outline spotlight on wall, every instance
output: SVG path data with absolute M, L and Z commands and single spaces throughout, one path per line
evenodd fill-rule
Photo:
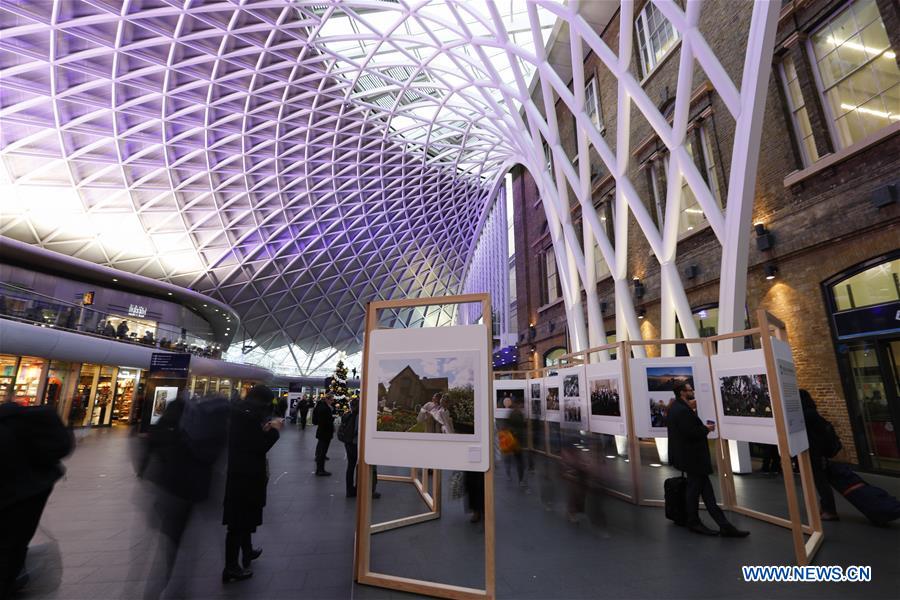
M 690 265 L 684 269 L 684 274 L 685 278 L 690 280 L 696 278 L 699 272 L 698 266 L 694 265 Z
M 638 319 L 642 320 L 645 318 L 646 314 L 646 309 L 643 309 L 643 308 L 638 311 Z
M 531 347 L 531 352 L 534 353 L 536 352 L 536 347 L 537 346 L 533 345 Z
M 767 229 L 764 223 L 755 223 L 754 228 L 756 235 L 756 243 L 758 251 L 765 251 L 771 249 L 774 244 L 774 239 L 772 234 Z
M 640 279 L 634 276 L 633 281 L 633 285 L 635 298 L 638 299 L 642 298 L 644 296 L 645 290 L 644 286 Z
M 764 270 L 766 280 L 772 280 L 776 278 L 778 271 L 777 265 L 772 264 L 765 265 Z
M 536 328 L 534 324 L 530 324 L 528 331 L 528 334 L 529 340 L 534 340 L 536 337 Z

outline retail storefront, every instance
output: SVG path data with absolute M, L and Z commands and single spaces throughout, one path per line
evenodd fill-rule
M 90 364 L 83 364 L 24 356 L 0 355 L 0 401 L 10 401 L 29 406 L 46 405 L 54 407 L 63 419 L 71 426 L 105 426 L 113 424 L 128 424 L 133 422 L 135 400 L 141 381 L 141 370 L 132 368 Z
M 838 361 L 860 461 L 866 468 L 900 474 L 900 366 L 900 250 L 890 254 L 867 261 L 835 276 L 824 283 L 824 291 L 832 315 L 831 324 Z

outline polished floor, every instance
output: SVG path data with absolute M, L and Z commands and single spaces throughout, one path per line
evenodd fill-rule
M 815 564 L 871 565 L 874 581 L 866 584 L 755 584 L 742 582 L 740 567 L 746 564 L 792 564 L 791 539 L 785 529 L 739 516 L 733 520 L 753 533 L 747 540 L 698 537 L 665 521 L 662 509 L 636 506 L 605 496 L 590 496 L 583 516 L 573 522 L 566 518 L 567 488 L 556 461 L 539 457 L 523 488 L 500 467 L 496 476 L 497 597 L 502 598 L 847 598 L 896 598 L 900 583 L 900 523 L 884 529 L 871 526 L 848 504 L 839 498 L 840 522 L 825 524 L 827 538 Z M 342 446 L 334 441 L 328 462 L 333 478 L 313 477 L 314 428 L 301 432 L 289 427 L 270 453 L 270 485 L 264 523 L 253 540 L 265 549 L 250 580 L 222 586 L 224 529 L 221 525 L 221 489 L 216 487 L 208 504 L 195 508 L 164 598 L 387 598 L 412 596 L 352 583 L 354 501 L 344 497 L 342 473 L 346 465 Z M 156 511 L 132 469 L 127 431 L 112 429 L 80 435 L 76 452 L 67 460 L 68 473 L 51 495 L 29 562 L 35 576 L 25 598 L 96 599 L 146 597 L 148 572 L 158 542 L 148 523 Z M 372 566 L 375 571 L 475 587 L 483 585 L 483 528 L 469 523 L 461 501 L 449 498 L 449 485 L 444 485 L 443 518 L 373 536 Z M 374 517 L 377 522 L 422 511 L 422 504 L 409 484 L 381 481 Z M 782 479 L 755 474 L 738 478 L 738 492 L 752 507 L 784 512 Z M 605 474 L 617 482 L 623 469 L 622 459 L 608 459 L 603 448 L 587 442 L 585 452 L 601 453 Z M 644 487 L 651 491 L 667 473 L 647 466 Z M 900 494 L 900 479 L 866 476 L 871 481 Z

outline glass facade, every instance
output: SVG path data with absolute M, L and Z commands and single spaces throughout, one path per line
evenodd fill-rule
M 831 287 L 832 293 L 837 310 L 846 310 L 887 303 L 900 300 L 900 259 L 895 259 L 875 266 L 847 278 Z

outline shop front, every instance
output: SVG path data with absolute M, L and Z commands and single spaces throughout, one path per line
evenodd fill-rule
M 841 375 L 861 464 L 866 468 L 895 474 L 900 473 L 900 250 L 874 259 L 834 276 L 824 283 L 824 291 L 832 315 L 831 324 Z
M 139 369 L 90 364 L 82 364 L 78 377 L 78 383 L 69 408 L 68 423 L 72 426 L 107 426 L 115 424 L 126 425 L 132 423 L 136 417 L 135 412 L 135 401 L 139 392 L 141 373 Z

